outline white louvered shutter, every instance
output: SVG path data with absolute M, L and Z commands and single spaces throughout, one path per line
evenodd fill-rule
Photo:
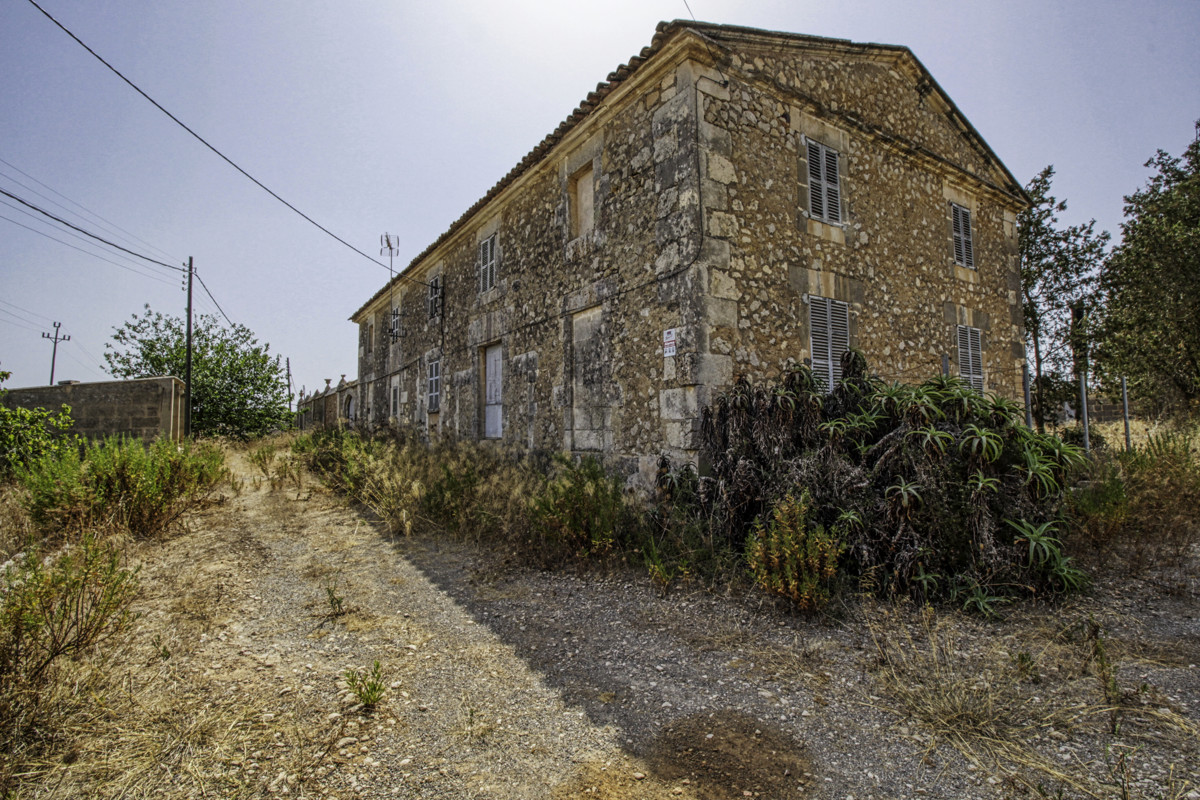
M 830 304 L 831 348 L 830 356 L 832 368 L 833 386 L 842 380 L 843 374 L 841 361 L 843 356 L 849 349 L 849 325 L 848 304 L 830 300 Z
M 822 148 L 819 144 L 809 141 L 807 147 L 810 211 L 810 215 L 815 219 L 825 219 L 824 183 L 822 169 L 823 160 L 821 152 Z
M 820 296 L 810 296 L 810 327 L 812 372 L 823 391 L 828 392 L 842 379 L 841 357 L 849 348 L 849 323 L 848 304 Z
M 984 379 L 982 363 L 981 340 L 981 331 L 977 328 L 959 325 L 957 329 L 958 337 L 958 356 L 960 377 L 976 390 L 983 391 L 984 387 Z
M 840 223 L 841 219 L 838 152 L 816 142 L 807 141 L 807 150 L 809 186 L 810 214 L 813 218 L 833 223 Z
M 825 184 L 827 221 L 837 223 L 841 222 L 840 199 L 840 190 L 837 152 L 828 148 L 824 148 L 824 176 Z
M 829 298 L 811 296 L 810 303 L 811 357 L 813 374 L 819 386 L 826 392 L 830 391 L 833 385 L 832 370 L 830 359 L 831 340 L 829 318 Z
M 964 207 L 952 204 L 952 219 L 954 246 L 954 257 L 956 263 L 968 268 L 974 268 L 971 229 L 970 211 Z

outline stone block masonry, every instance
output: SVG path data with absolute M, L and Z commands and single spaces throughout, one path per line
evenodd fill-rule
M 882 378 L 918 382 L 941 371 L 943 360 L 985 389 L 1019 399 L 1022 336 L 1014 220 L 1027 201 L 1019 185 L 907 48 L 677 21 L 660 25 L 651 45 L 608 77 L 561 126 L 351 317 L 359 327 L 358 406 L 368 422 L 410 425 L 437 434 L 599 456 L 647 482 L 660 452 L 681 460 L 696 457 L 701 410 L 740 375 L 763 381 L 798 363 L 830 364 L 846 346 L 861 349 Z
M 185 382 L 173 376 L 132 380 L 88 383 L 65 383 L 54 386 L 31 387 L 9 390 L 2 400 L 5 405 L 30 409 L 43 408 L 55 413 L 64 405 L 69 407 L 74 423 L 73 432 L 93 440 L 114 436 L 129 436 L 149 441 L 162 436 L 177 441 L 183 438 L 185 390 Z

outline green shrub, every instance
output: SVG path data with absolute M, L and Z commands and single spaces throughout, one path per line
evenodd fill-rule
M 556 474 L 530 502 L 536 532 L 541 541 L 539 550 L 544 561 L 582 559 L 608 555 L 614 548 L 623 523 L 627 518 L 621 479 L 607 473 L 600 461 L 590 456 L 575 462 L 565 456 L 558 456 Z
M 768 592 L 788 598 L 802 611 L 818 611 L 830 601 L 830 589 L 838 575 L 838 562 L 846 547 L 837 530 L 827 531 L 823 525 L 814 522 L 811 497 L 803 490 L 798 498 L 789 493 L 774 505 L 765 523 L 762 519 L 756 521 L 747 540 L 746 559 L 756 584 Z
M 78 437 L 68 432 L 73 423 L 68 406 L 62 406 L 60 411 L 56 413 L 41 409 L 10 408 L 0 403 L 0 482 L 8 480 L 19 469 L 38 458 L 63 454 L 78 447 Z M 8 378 L 11 373 L 0 370 L 0 386 Z M 6 392 L 0 387 L 0 401 Z
M 712 467 L 697 491 L 715 537 L 739 548 L 771 519 L 781 499 L 807 493 L 811 528 L 830 531 L 839 525 L 847 547 L 841 563 L 845 571 L 869 580 L 882 594 L 911 594 L 922 599 L 950 598 L 959 586 L 974 585 L 997 596 L 1077 584 L 1073 571 L 1061 579 L 1025 559 L 1018 533 L 1006 520 L 1022 520 L 1036 526 L 1057 519 L 1072 473 L 1085 461 L 1080 450 L 1054 437 L 1040 435 L 1023 426 L 1019 407 L 1006 399 L 983 395 L 956 378 L 939 376 L 920 385 L 886 384 L 869 376 L 865 358 L 852 350 L 842 361 L 844 379 L 826 395 L 805 366 L 792 369 L 774 385 L 753 387 L 743 378 L 702 412 L 701 455 Z
M 145 445 L 138 440 L 111 439 L 55 455 L 46 453 L 18 471 L 18 480 L 28 492 L 25 505 L 33 521 L 44 529 L 82 530 L 97 526 L 114 525 L 137 536 L 149 536 L 162 532 L 198 501 L 225 473 L 222 453 L 215 445 L 160 439 Z
M 52 735 L 54 715 L 62 710 L 54 692 L 68 682 L 60 674 L 67 659 L 75 659 L 126 628 L 131 620 L 129 607 L 137 591 L 136 571 L 122 567 L 119 552 L 110 544 L 100 543 L 90 534 L 85 534 L 79 542 L 43 559 L 34 548 L 0 567 L 0 751 L 10 755 L 35 744 L 34 740 Z
M 1179 564 L 1183 555 L 1200 539 L 1200 458 L 1197 429 L 1152 434 L 1144 444 L 1130 451 L 1101 451 L 1082 472 L 1080 484 L 1070 497 L 1071 535 L 1103 557 L 1120 556 L 1121 567 L 1136 570 L 1158 563 Z

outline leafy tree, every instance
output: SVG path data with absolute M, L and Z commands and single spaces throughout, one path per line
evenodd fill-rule
M 57 413 L 42 409 L 9 408 L 2 402 L 6 392 L 1 385 L 11 376 L 10 372 L 0 370 L 0 480 L 6 480 L 20 467 L 46 454 L 56 454 L 77 444 L 77 437 L 68 433 L 73 424 L 69 407 L 64 404 Z
M 1122 224 L 1123 238 L 1102 271 L 1101 288 L 1107 297 L 1096 355 L 1103 375 L 1110 377 L 1128 376 L 1133 392 L 1165 408 L 1194 409 L 1200 401 L 1200 122 L 1197 123 L 1198 136 L 1179 159 L 1160 149 L 1145 165 L 1158 170 L 1146 187 L 1125 198 L 1125 220 Z
M 1053 408 L 1064 393 L 1064 385 L 1072 371 L 1076 347 L 1072 340 L 1072 306 L 1081 302 L 1089 305 L 1095 275 L 1104 257 L 1110 234 L 1094 231 L 1095 221 L 1066 227 L 1059 227 L 1058 214 L 1066 210 L 1066 202 L 1056 199 L 1050 192 L 1054 169 L 1048 165 L 1025 187 L 1033 204 L 1018 217 L 1024 317 L 1027 354 L 1032 355 L 1034 400 L 1033 409 L 1039 431 L 1044 431 L 1045 423 L 1055 421 Z
M 200 315 L 193 323 L 192 404 L 192 430 L 195 435 L 227 435 L 239 438 L 258 436 L 291 425 L 290 394 L 280 356 L 270 357 L 268 344 L 259 345 L 251 330 L 244 325 L 222 326 L 214 315 Z M 136 378 L 172 375 L 182 378 L 185 373 L 186 351 L 185 320 L 152 311 L 147 304 L 144 313 L 116 328 L 112 343 L 106 345 L 105 359 L 114 378 Z

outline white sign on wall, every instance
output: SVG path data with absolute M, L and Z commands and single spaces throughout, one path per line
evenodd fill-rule
M 675 356 L 676 352 L 676 329 L 668 329 L 663 331 L 663 353 L 664 357 L 668 357 Z

